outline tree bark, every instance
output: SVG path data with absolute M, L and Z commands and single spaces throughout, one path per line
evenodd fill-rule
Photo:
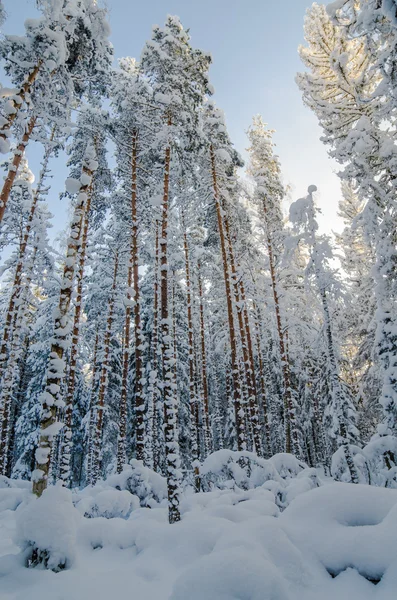
M 74 403 L 74 395 L 76 379 L 76 370 L 78 354 L 78 350 L 82 304 L 84 273 L 86 258 L 89 226 L 92 194 L 93 192 L 93 183 L 88 190 L 80 250 L 79 251 L 79 261 L 77 273 L 77 287 L 74 314 L 69 363 L 69 370 L 67 380 L 64 418 L 63 439 L 61 451 L 60 478 L 64 481 L 65 485 L 71 485 L 71 476 L 70 467 L 72 448 L 72 422 Z
M 192 310 L 192 297 L 190 267 L 189 248 L 186 229 L 184 232 L 184 247 L 185 261 L 186 283 L 187 314 L 188 328 L 188 353 L 189 375 L 189 390 L 190 412 L 190 422 L 191 450 L 192 460 L 195 476 L 196 491 L 200 491 L 200 483 L 198 466 L 196 462 L 199 458 L 199 447 L 197 441 L 199 427 L 197 406 L 198 400 L 195 388 L 195 359 L 194 354 L 195 350 L 194 345 L 194 332 Z
M 270 457 L 272 454 L 271 440 L 267 400 L 266 385 L 264 366 L 264 363 L 262 353 L 261 336 L 259 322 L 260 320 L 256 304 L 254 301 L 255 328 L 255 332 L 257 351 L 259 370 L 260 387 L 262 399 L 262 405 L 265 429 L 265 444 L 266 457 Z
M 12 329 L 12 324 L 14 317 L 16 301 L 21 292 L 21 287 L 23 270 L 26 251 L 30 236 L 33 220 L 35 215 L 40 195 L 43 189 L 43 182 L 48 170 L 48 165 L 50 157 L 52 153 L 52 147 L 49 143 L 45 150 L 41 171 L 36 190 L 34 194 L 30 211 L 20 246 L 18 256 L 11 293 L 7 310 L 0 350 L 0 381 L 1 381 L 7 357 L 7 347 Z M 54 127 L 49 141 L 52 142 L 55 134 L 55 129 Z
M 205 427 L 205 450 L 207 455 L 211 453 L 212 441 L 209 413 L 209 395 L 208 388 L 207 363 L 205 337 L 204 307 L 203 300 L 203 289 L 201 273 L 201 265 L 199 261 L 197 264 L 198 278 L 199 305 L 200 319 L 200 330 L 201 352 L 201 368 L 202 374 L 203 396 L 204 405 Z
M 212 144 L 210 150 L 211 170 L 214 196 L 222 256 L 227 305 L 229 331 L 231 354 L 231 367 L 233 387 L 233 395 L 236 427 L 237 449 L 240 451 L 246 449 L 245 412 L 241 399 L 241 384 L 239 380 L 239 370 L 237 358 L 237 347 L 234 320 L 231 287 L 229 269 L 227 257 L 222 208 L 218 185 L 215 154 Z
M 97 411 L 93 450 L 92 473 L 92 483 L 94 486 L 100 476 L 101 462 L 100 457 L 103 432 L 103 418 L 105 399 L 105 393 L 107 389 L 110 364 L 110 347 L 112 331 L 113 319 L 117 285 L 117 277 L 119 262 L 119 254 L 117 249 L 115 254 L 113 276 L 111 292 L 108 307 L 108 313 L 106 330 L 104 338 L 104 346 L 101 371 L 99 382 L 99 386 L 97 404 Z
M 160 298 L 162 346 L 163 380 L 164 410 L 164 428 L 166 461 L 168 496 L 169 522 L 174 523 L 180 520 L 179 504 L 180 500 L 179 477 L 180 460 L 179 455 L 179 445 L 177 435 L 177 408 L 176 387 L 174 367 L 174 351 L 170 324 L 168 304 L 168 267 L 167 248 L 168 226 L 169 196 L 170 171 L 171 161 L 171 144 L 167 145 L 165 153 L 164 183 L 163 192 L 160 251 Z M 171 117 L 168 116 L 167 126 L 171 127 Z
M 37 118 L 36 116 L 32 116 L 22 137 L 22 139 L 14 153 L 14 157 L 4 182 L 2 190 L 0 194 L 0 224 L 3 219 L 10 193 L 16 177 L 23 156 L 31 135 L 36 124 Z
M 248 393 L 249 413 L 255 451 L 258 456 L 262 456 L 262 449 L 258 409 L 256 395 L 256 388 L 252 370 L 250 364 L 246 334 L 246 330 L 244 326 L 242 307 L 236 266 L 228 216 L 226 214 L 224 219 L 225 225 L 226 237 L 228 245 L 229 261 L 231 269 L 231 274 L 236 308 L 243 356 L 243 362 L 244 372 Z
M 127 279 L 127 301 L 125 317 L 123 363 L 119 422 L 119 433 L 117 455 L 117 471 L 121 473 L 125 460 L 125 450 L 127 419 L 127 405 L 130 350 L 131 306 L 131 289 L 134 284 L 134 318 L 135 350 L 135 396 L 136 418 L 136 456 L 138 460 L 144 460 L 145 440 L 144 405 L 142 382 L 141 331 L 140 306 L 139 298 L 138 247 L 137 198 L 137 152 L 138 134 L 135 129 L 132 133 L 131 188 L 131 216 L 132 224 L 130 248 L 130 256 Z
M 90 401 L 89 418 L 88 431 L 88 446 L 87 469 L 87 483 L 93 486 L 93 463 L 94 459 L 93 455 L 94 447 L 95 415 L 96 417 L 95 408 L 95 401 L 97 386 L 97 379 L 98 367 L 97 358 L 99 342 L 99 327 L 97 327 L 95 338 L 92 365 L 93 370 L 92 373 Z
M 159 404 L 158 378 L 159 356 L 160 351 L 159 344 L 159 263 L 160 259 L 159 254 L 159 224 L 156 219 L 155 228 L 155 258 L 154 281 L 153 321 L 153 328 L 151 344 L 152 364 L 152 370 L 149 377 L 149 390 L 148 388 L 149 397 L 148 404 L 153 406 L 152 425 L 152 440 L 151 440 L 153 460 L 153 469 L 157 472 L 161 463 L 160 456 L 160 443 L 159 434 L 160 426 L 159 419 L 161 415 L 158 404 Z
M 299 444 L 292 398 L 290 370 L 288 359 L 286 353 L 284 338 L 281 319 L 275 264 L 272 239 L 270 235 L 267 212 L 266 201 L 264 198 L 263 205 L 269 262 L 270 271 L 274 303 L 281 361 L 284 384 L 284 407 L 285 429 L 285 451 L 290 454 L 292 450 L 299 454 Z
M 0 137 L 5 140 L 6 140 L 8 136 L 6 132 L 9 130 L 16 118 L 20 109 L 25 101 L 27 93 L 30 93 L 31 88 L 35 81 L 38 75 L 40 69 L 44 61 L 40 59 L 35 66 L 31 72 L 30 72 L 15 98 L 11 100 L 14 110 L 8 117 L 0 128 Z
M 59 431 L 59 427 L 55 427 L 57 409 L 64 406 L 61 388 L 65 372 L 65 355 L 67 348 L 69 332 L 69 313 L 72 295 L 75 272 L 79 249 L 87 195 L 90 183 L 81 186 L 75 206 L 67 249 L 66 259 L 63 274 L 58 307 L 54 325 L 54 332 L 46 375 L 45 391 L 42 396 L 42 409 L 39 445 L 36 451 L 36 467 L 33 477 L 33 492 L 39 497 L 46 487 L 50 468 L 52 440 L 54 436 Z M 89 159 L 88 146 L 82 169 L 87 168 L 87 173 L 92 178 L 93 173 L 85 162 Z

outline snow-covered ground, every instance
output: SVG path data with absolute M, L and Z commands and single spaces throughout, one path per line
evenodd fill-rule
M 314 470 L 299 464 L 295 470 L 285 470 L 285 454 L 266 462 L 267 475 L 262 483 L 254 469 L 245 491 L 226 478 L 218 488 L 196 494 L 189 487 L 184 490 L 181 505 L 182 521 L 173 525 L 168 525 L 164 480 L 135 463 L 122 474 L 114 476 L 92 488 L 72 493 L 58 486 L 49 488 L 39 501 L 33 498 L 26 483 L 0 479 L 0 600 L 321 600 L 395 600 L 397 587 L 397 490 L 323 480 Z M 25 568 L 24 562 L 29 550 L 29 540 L 50 551 L 50 559 L 55 563 L 66 561 L 67 568 L 57 573 L 39 568 Z M 239 480 L 238 468 L 233 462 L 235 480 Z M 133 472 L 139 472 L 139 479 L 131 477 Z

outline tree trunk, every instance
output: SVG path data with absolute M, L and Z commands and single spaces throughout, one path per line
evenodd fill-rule
M 104 346 L 101 371 L 99 383 L 97 406 L 96 424 L 93 447 L 92 476 L 92 483 L 94 486 L 100 476 L 101 462 L 100 458 L 103 430 L 103 418 L 105 398 L 108 382 L 110 363 L 110 347 L 112 331 L 114 308 L 116 295 L 117 281 L 117 277 L 119 262 L 119 254 L 117 249 L 115 256 L 112 285 L 108 308 L 108 313 L 106 330 L 104 338 Z
M 93 368 L 91 385 L 90 404 L 89 414 L 88 437 L 88 446 L 87 469 L 87 483 L 93 486 L 93 463 L 94 459 L 93 455 L 94 451 L 94 441 L 95 419 L 96 414 L 95 409 L 95 401 L 97 386 L 97 382 L 98 366 L 97 359 L 99 340 L 99 327 L 97 327 L 94 345 L 94 350 L 92 362 L 92 370 Z
M 133 306 L 134 320 L 135 354 L 135 401 L 136 423 L 136 458 L 144 462 L 145 456 L 145 400 L 143 392 L 143 384 L 142 351 L 144 341 L 141 326 L 140 303 L 139 274 L 138 237 L 137 198 L 137 132 L 134 132 L 132 146 L 132 186 L 131 205 L 132 227 L 131 254 L 133 273 L 134 297 L 134 308 Z
M 25 150 L 37 121 L 37 117 L 33 116 L 30 120 L 20 142 L 17 147 L 14 153 L 14 157 L 4 182 L 2 190 L 0 194 L 0 224 L 3 219 L 10 193 L 16 177 L 23 155 L 24 157 Z
M 282 327 L 275 264 L 273 249 L 273 245 L 269 229 L 267 213 L 266 201 L 264 198 L 263 205 L 267 242 L 268 255 L 276 318 L 276 322 L 279 342 L 279 346 L 284 384 L 284 407 L 285 429 L 285 451 L 290 454 L 293 449 L 299 455 L 299 445 L 294 408 L 292 398 L 290 370 L 288 359 L 286 354 L 285 345 Z
M 195 363 L 194 332 L 192 310 L 192 297 L 190 268 L 189 247 L 186 229 L 184 232 L 184 247 L 185 261 L 186 283 L 187 314 L 188 328 L 188 353 L 189 375 L 189 386 L 190 418 L 191 454 L 195 477 L 196 490 L 200 491 L 200 484 L 199 471 L 197 462 L 199 458 L 199 447 L 197 441 L 197 436 L 199 428 L 197 407 L 198 399 L 196 395 L 195 384 Z
M 1 391 L 1 397 L 3 409 L 2 416 L 0 423 L 0 474 L 6 475 L 8 470 L 8 464 L 10 444 L 12 444 L 13 415 L 15 411 L 15 400 L 13 393 L 19 374 L 19 365 L 21 353 L 21 341 L 23 333 L 24 324 L 26 323 L 27 303 L 27 298 L 22 298 L 17 311 L 15 311 L 16 317 L 10 351 L 10 355 L 5 374 Z M 30 287 L 31 279 L 31 272 L 35 258 L 35 253 L 34 253 L 27 278 L 26 288 Z
M 14 112 L 8 115 L 7 119 L 3 123 L 0 128 L 0 138 L 6 140 L 8 136 L 7 133 L 10 128 L 15 120 L 26 98 L 26 94 L 30 93 L 31 88 L 37 77 L 42 64 L 43 60 L 40 59 L 32 70 L 27 77 L 25 81 L 22 85 L 17 95 L 11 101 L 13 105 Z
M 56 409 L 64 406 L 61 388 L 65 372 L 65 354 L 67 349 L 69 332 L 69 312 L 72 295 L 75 271 L 80 243 L 87 193 L 91 183 L 81 186 L 75 206 L 68 243 L 66 259 L 63 274 L 58 307 L 54 325 L 54 332 L 46 375 L 45 391 L 42 396 L 42 409 L 39 445 L 36 451 L 36 467 L 33 477 L 33 492 L 39 497 L 47 486 L 48 475 L 50 468 L 52 439 L 60 429 L 56 424 Z M 88 146 L 87 148 L 83 168 L 92 179 L 93 172 L 89 170 L 87 162 L 90 158 Z
M 256 387 L 256 382 L 255 365 L 251 331 L 244 283 L 242 278 L 240 278 L 240 294 L 242 305 L 242 311 L 248 355 L 249 365 L 250 383 L 251 395 L 254 405 L 252 406 L 254 415 L 253 424 L 254 442 L 256 451 L 259 456 L 263 456 L 262 437 L 261 427 L 259 417 L 259 405 Z
M 339 425 L 339 432 L 345 456 L 346 461 L 351 477 L 352 483 L 357 484 L 359 483 L 358 473 L 351 453 L 346 426 L 348 413 L 348 409 L 342 388 L 340 383 L 336 358 L 334 348 L 330 314 L 325 290 L 321 288 L 321 283 L 319 282 L 321 296 L 325 321 L 325 328 L 329 362 L 331 373 L 331 380 L 332 392 L 336 399 L 338 413 L 337 417 Z
M 132 224 L 130 248 L 130 256 L 127 279 L 127 300 L 125 318 L 123 363 L 119 422 L 119 431 L 117 455 L 117 471 L 121 473 L 125 460 L 125 452 L 127 418 L 128 375 L 129 371 L 130 349 L 131 309 L 132 283 L 134 286 L 135 364 L 135 395 L 136 417 L 136 456 L 138 460 L 144 460 L 145 425 L 144 420 L 144 400 L 142 392 L 142 363 L 140 345 L 141 345 L 139 289 L 138 256 L 138 234 L 137 211 L 137 147 L 138 135 L 136 129 L 132 133 L 131 192 L 131 214 Z
M 80 250 L 79 251 L 79 261 L 77 273 L 77 287 L 74 314 L 69 363 L 69 371 L 67 379 L 63 435 L 63 443 L 61 449 L 60 477 L 66 485 L 71 485 L 71 476 L 70 467 L 72 448 L 72 423 L 74 403 L 74 395 L 76 379 L 76 370 L 78 354 L 78 350 L 82 305 L 83 285 L 87 246 L 93 185 L 92 183 L 88 190 Z
M 211 167 L 214 197 L 217 215 L 218 229 L 220 238 L 226 295 L 231 353 L 231 367 L 233 387 L 233 395 L 236 427 L 237 449 L 240 451 L 246 449 L 245 412 L 241 399 L 241 383 L 239 380 L 239 371 L 237 357 L 237 347 L 233 311 L 230 277 L 227 257 L 223 218 L 223 214 L 219 192 L 217 178 L 215 154 L 213 146 L 211 144 L 210 151 Z
M 148 404 L 153 407 L 152 424 L 152 438 L 151 442 L 153 459 L 153 469 L 157 472 L 161 463 L 160 456 L 160 443 L 159 434 L 160 426 L 159 419 L 161 415 L 159 408 L 158 376 L 159 358 L 159 272 L 159 224 L 156 219 L 155 228 L 155 258 L 154 281 L 153 321 L 153 329 L 151 343 L 152 365 L 152 369 L 149 376 L 149 384 L 148 393 L 149 395 Z
M 271 439 L 269 421 L 267 401 L 266 384 L 261 342 L 261 336 L 259 322 L 260 320 L 255 302 L 254 303 L 255 327 L 255 332 L 257 351 L 259 370 L 259 377 L 262 400 L 262 407 L 264 420 L 266 445 L 265 444 L 266 457 L 270 457 L 272 453 Z
M 197 264 L 198 278 L 199 305 L 200 319 L 200 330 L 201 352 L 201 366 L 203 390 L 205 424 L 205 447 L 206 455 L 210 455 L 212 444 L 212 440 L 209 413 L 209 395 L 208 388 L 207 365 L 205 335 L 204 308 L 203 299 L 203 289 L 201 273 L 201 265 L 199 261 Z
M 258 409 L 256 395 L 256 388 L 252 370 L 250 364 L 247 339 L 246 336 L 246 330 L 244 326 L 242 307 L 240 295 L 239 285 L 230 230 L 229 217 L 225 214 L 224 220 L 225 224 L 226 237 L 228 245 L 229 262 L 231 269 L 231 274 L 236 308 L 243 356 L 243 362 L 244 372 L 248 393 L 248 400 L 249 414 L 253 437 L 255 451 L 258 456 L 262 456 L 262 451 L 261 436 Z
M 177 432 L 177 410 L 176 387 L 174 367 L 174 351 L 171 332 L 168 305 L 168 269 L 167 246 L 168 226 L 169 192 L 171 157 L 171 148 L 170 144 L 166 147 L 165 156 L 164 185 L 163 193 L 160 250 L 160 297 L 162 344 L 163 381 L 164 407 L 164 427 L 168 496 L 169 522 L 174 523 L 180 520 L 180 512 L 179 507 L 180 497 L 179 474 L 180 462 Z M 168 116 L 168 126 L 171 126 L 171 117 Z
M 37 207 L 39 198 L 43 188 L 43 182 L 48 172 L 48 165 L 50 157 L 52 153 L 52 147 L 50 143 L 45 150 L 42 166 L 36 190 L 34 194 L 30 211 L 20 246 L 18 256 L 10 298 L 7 310 L 0 350 L 0 381 L 1 381 L 7 357 L 7 347 L 12 329 L 12 324 L 14 317 L 16 301 L 21 291 L 21 286 L 24 263 L 26 251 L 30 236 L 33 221 Z M 50 142 L 53 141 L 55 133 L 55 126 L 50 137 Z

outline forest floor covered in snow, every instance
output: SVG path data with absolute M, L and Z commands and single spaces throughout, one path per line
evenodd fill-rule
M 206 492 L 195 493 L 191 487 L 184 488 L 181 500 L 181 521 L 170 526 L 168 522 L 165 480 L 134 461 L 119 475 L 114 475 L 93 487 L 71 492 L 59 486 L 49 487 L 38 501 L 31 495 L 29 483 L 0 478 L 0 596 L 3 600 L 273 600 L 395 600 L 397 587 L 397 490 L 334 482 L 286 455 L 278 455 L 251 470 L 248 478 L 243 479 L 237 462 L 230 463 L 230 454 L 220 452 L 208 458 L 203 468 Z M 65 562 L 66 568 L 59 572 L 41 568 L 26 568 L 26 558 L 31 553 L 31 543 L 49 552 L 49 567 Z M 210 475 L 221 463 L 223 478 L 217 477 L 216 489 Z

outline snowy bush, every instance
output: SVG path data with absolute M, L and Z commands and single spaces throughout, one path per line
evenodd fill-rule
M 345 451 L 342 445 L 333 455 L 331 461 L 331 474 L 335 481 L 349 483 L 351 482 L 351 475 L 346 460 Z M 349 445 L 350 451 L 358 474 L 359 482 L 363 484 L 368 483 L 370 478 L 368 465 L 365 457 L 361 449 L 357 446 L 353 445 Z
M 377 429 L 377 433 L 373 435 L 369 443 L 364 447 L 363 451 L 369 470 L 369 477 L 368 484 L 384 487 L 397 488 L 397 482 L 396 478 L 397 472 L 397 439 L 385 425 L 379 425 Z
M 384 487 L 397 488 L 396 473 L 397 475 L 397 438 L 391 434 L 390 430 L 385 425 L 379 425 L 377 434 L 373 435 L 370 441 L 365 447 L 361 449 L 356 446 L 350 446 L 353 457 L 358 473 L 360 483 Z M 351 482 L 350 474 L 347 466 L 343 446 L 333 454 L 331 465 L 331 474 L 336 481 Z
M 291 454 L 285 453 L 279 453 L 272 456 L 269 461 L 275 468 L 281 478 L 285 479 L 298 476 L 304 469 L 307 469 L 307 465 L 301 461 Z
M 270 480 L 277 481 L 281 481 L 280 477 L 272 463 L 269 461 L 258 457 L 256 454 L 246 451 L 237 452 L 229 450 L 219 450 L 206 458 L 200 468 L 201 483 L 203 491 L 208 491 L 214 488 L 227 489 L 237 487 L 246 490 L 258 487 Z
M 103 489 L 103 485 L 99 485 L 92 488 L 86 488 L 81 494 L 83 497 L 75 503 L 77 509 L 85 518 L 93 518 L 102 517 L 107 519 L 116 518 L 128 519 L 132 511 L 140 507 L 139 498 L 125 490 Z
M 47 568 L 57 571 L 68 567 L 73 562 L 78 525 L 80 516 L 73 506 L 71 491 L 57 485 L 46 489 L 40 498 L 31 500 L 28 504 L 20 507 L 16 514 L 16 542 L 21 548 L 24 554 L 27 566 L 34 566 L 41 564 Z
M 132 459 L 129 465 L 126 465 L 121 473 L 113 475 L 107 478 L 106 484 L 118 490 L 126 490 L 139 498 L 140 506 L 144 507 L 153 505 L 161 502 L 167 498 L 167 486 L 166 479 L 154 471 L 144 466 L 142 462 L 135 459 Z

